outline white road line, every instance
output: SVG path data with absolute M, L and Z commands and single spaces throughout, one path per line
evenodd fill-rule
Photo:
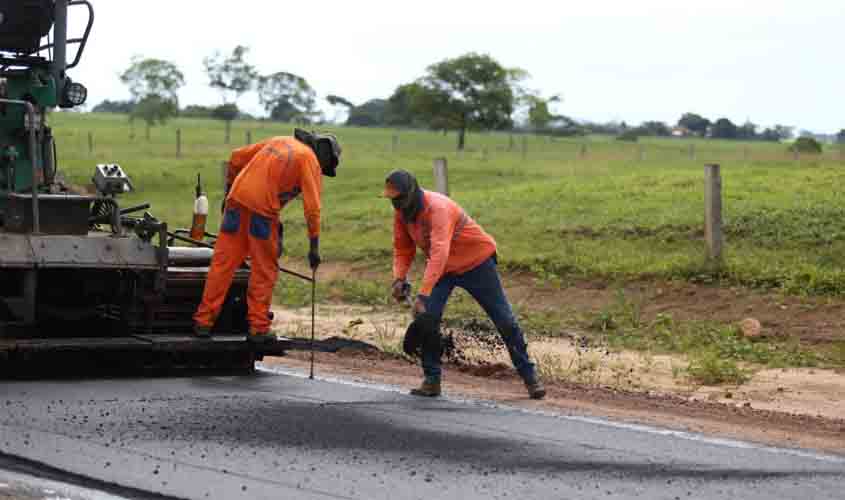
M 125 498 L 112 495 L 101 491 L 93 490 L 73 485 L 40 478 L 26 474 L 13 472 L 0 469 L 0 478 L 2 478 L 0 489 L 23 488 L 28 494 L 40 496 L 44 495 L 44 500 L 126 500 Z
M 440 398 L 454 403 L 475 405 L 518 412 L 528 414 L 548 417 L 603 426 L 611 428 L 671 437 L 712 445 L 738 449 L 751 449 L 770 453 L 810 459 L 830 463 L 845 464 L 845 457 L 820 453 L 808 450 L 775 447 L 737 440 L 722 438 L 716 438 L 691 432 L 666 429 L 638 424 L 634 424 L 612 421 L 604 418 L 569 415 L 547 411 L 515 407 L 492 401 L 484 400 L 466 399 L 444 396 Z M 350 386 L 389 392 L 406 394 L 406 390 L 400 387 L 383 384 L 378 384 L 327 376 L 315 376 L 316 380 Z M 309 374 L 293 369 L 266 366 L 258 362 L 257 369 L 262 372 L 308 379 Z

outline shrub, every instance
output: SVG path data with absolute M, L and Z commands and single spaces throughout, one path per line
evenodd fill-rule
M 750 379 L 751 373 L 739 367 L 734 359 L 727 359 L 721 356 L 718 350 L 705 350 L 691 354 L 687 374 L 690 380 L 696 383 L 707 385 L 720 385 L 725 384 L 740 385 L 746 382 Z
M 622 141 L 637 142 L 640 132 L 638 129 L 629 129 L 616 137 L 616 139 Z
M 809 137 L 800 137 L 790 146 L 789 151 L 794 153 L 795 152 L 813 154 L 822 154 L 822 146 L 816 139 Z

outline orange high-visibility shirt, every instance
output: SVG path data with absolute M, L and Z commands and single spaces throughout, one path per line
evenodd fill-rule
M 321 169 L 316 156 L 311 148 L 292 137 L 274 137 L 267 140 L 238 149 L 232 152 L 227 171 L 227 181 L 231 186 L 228 198 L 255 212 L 267 217 L 277 217 L 286 204 L 302 194 L 304 213 L 310 238 L 317 238 L 320 232 L 321 194 L 322 184 Z
M 444 274 L 461 274 L 474 268 L 496 253 L 496 242 L 454 201 L 439 193 L 424 191 L 423 207 L 414 223 L 405 224 L 398 209 L 394 213 L 394 256 L 393 271 L 395 279 L 405 279 L 415 256 L 417 246 L 423 251 L 427 259 L 423 280 L 419 293 L 428 296 L 436 284 Z

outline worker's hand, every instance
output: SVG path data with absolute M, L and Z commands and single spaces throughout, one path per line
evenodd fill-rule
M 320 264 L 321 264 L 321 260 L 319 252 L 319 237 L 310 239 L 310 247 L 308 255 L 309 263 L 312 271 L 316 271 Z
M 404 279 L 395 279 L 391 287 L 391 291 L 393 298 L 397 300 L 397 302 L 403 302 L 408 294 L 410 293 L 410 284 Z
M 421 294 L 417 296 L 414 307 L 414 311 L 416 315 L 423 314 L 427 312 L 427 304 L 429 297 Z

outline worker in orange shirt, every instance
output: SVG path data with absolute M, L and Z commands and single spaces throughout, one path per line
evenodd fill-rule
M 255 342 L 272 341 L 270 308 L 274 286 L 279 272 L 278 263 L 282 243 L 280 239 L 282 226 L 278 219 L 281 211 L 288 202 L 302 195 L 310 247 L 308 257 L 311 269 L 315 272 L 321 261 L 319 251 L 322 174 L 334 178 L 342 151 L 335 136 L 328 134 L 314 134 L 296 128 L 293 136 L 274 137 L 233 151 L 228 164 L 224 212 L 201 302 L 194 316 L 194 333 L 200 337 L 209 337 L 216 318 L 220 313 L 234 274 L 248 256 L 252 260 L 247 296 L 249 331 L 248 340 Z
M 439 326 L 445 306 L 454 288 L 461 287 L 471 294 L 494 323 L 506 346 L 513 364 L 524 382 L 530 398 L 541 399 L 545 396 L 545 389 L 528 354 L 523 333 L 504 292 L 497 269 L 497 248 L 495 240 L 480 227 L 460 206 L 445 195 L 422 190 L 412 174 L 403 170 L 394 170 L 385 180 L 384 196 L 390 199 L 394 208 L 394 250 L 392 295 L 401 302 L 410 288 L 406 278 L 419 246 L 426 256 L 426 265 L 421 286 L 414 305 L 417 324 L 425 325 L 426 334 L 437 338 L 438 342 L 422 342 L 422 364 L 424 379 L 421 386 L 411 391 L 413 395 L 433 397 L 441 395 L 441 352 L 439 338 Z

